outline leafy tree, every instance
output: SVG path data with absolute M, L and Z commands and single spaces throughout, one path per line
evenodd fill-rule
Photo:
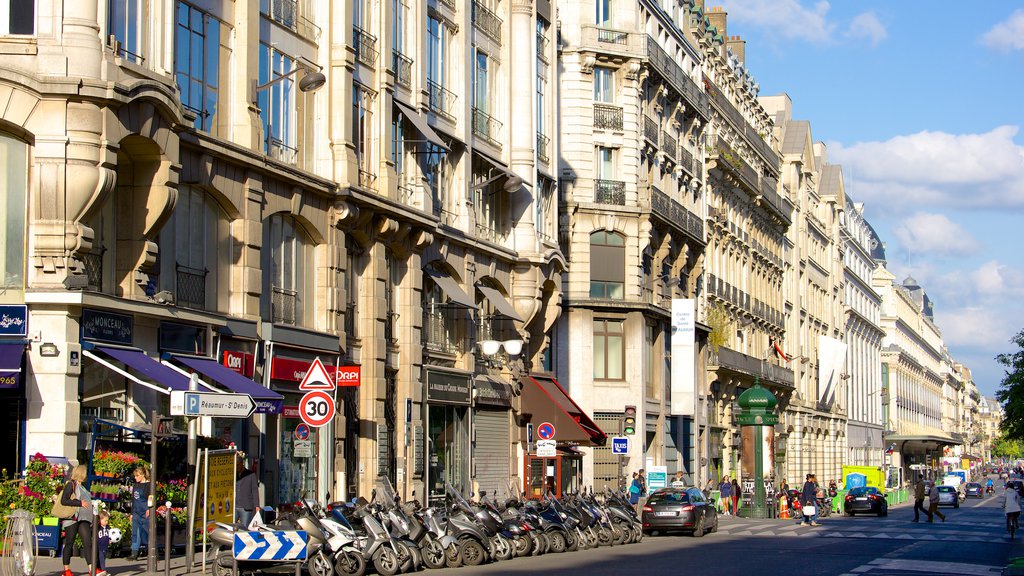
M 1024 439 L 1024 329 L 1009 340 L 1018 347 L 1017 351 L 1011 354 L 999 354 L 994 359 L 1006 368 L 1005 375 L 996 394 L 1003 407 L 1004 415 L 1001 426 L 1003 437 L 1018 440 Z
M 995 457 L 1014 459 L 1024 458 L 1024 442 L 1009 438 L 1004 435 L 996 439 L 993 448 L 992 455 Z

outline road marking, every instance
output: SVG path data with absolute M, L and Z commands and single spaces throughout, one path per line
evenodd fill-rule
M 966 576 L 990 576 L 1001 573 L 1002 567 L 988 565 L 953 562 L 901 559 L 877 559 L 870 562 L 868 566 L 890 570 L 899 570 L 913 572 L 924 572 L 934 574 L 956 574 Z

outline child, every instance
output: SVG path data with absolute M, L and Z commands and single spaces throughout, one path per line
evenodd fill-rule
M 98 571 L 95 576 L 108 576 L 105 567 L 105 561 L 107 556 L 107 552 L 110 541 L 109 514 L 106 510 L 99 513 L 99 528 L 97 534 L 97 561 Z
M 131 551 L 131 560 L 135 561 L 139 559 L 140 547 L 144 544 L 148 546 L 148 518 L 150 513 L 149 506 L 149 483 L 148 472 L 144 467 L 139 467 L 134 470 L 134 477 L 135 483 L 132 488 L 132 511 L 131 518 L 132 528 Z

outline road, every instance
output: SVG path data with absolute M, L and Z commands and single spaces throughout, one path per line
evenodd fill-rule
M 1007 537 L 999 498 L 969 499 L 958 509 L 943 508 L 947 521 L 913 523 L 912 505 L 895 506 L 885 518 L 860 516 L 849 518 L 838 515 L 822 520 L 819 527 L 798 527 L 794 521 L 723 518 L 720 531 L 697 539 L 684 535 L 646 537 L 640 544 L 520 559 L 477 567 L 429 571 L 430 576 L 521 575 L 551 576 L 564 575 L 608 576 L 676 574 L 717 576 L 732 575 L 829 576 L 866 575 L 997 576 L 1006 564 L 1012 546 Z

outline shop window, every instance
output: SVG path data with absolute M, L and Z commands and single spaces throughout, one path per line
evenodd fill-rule
M 26 232 L 26 211 L 28 160 L 28 145 L 0 132 L 0 170 L 5 176 L 0 182 L 0 205 L 3 209 L 0 219 L 0 256 L 0 272 L 5 293 L 12 291 L 20 292 L 24 290 Z
M 266 284 L 262 298 L 265 319 L 268 315 L 272 322 L 305 327 L 313 318 L 314 258 L 314 244 L 292 216 L 284 214 L 275 214 L 266 220 L 264 236 L 265 242 L 263 251 L 264 271 L 270 270 L 270 274 L 264 274 Z
M 444 501 L 446 483 L 465 492 L 470 489 L 469 483 L 468 464 L 469 447 L 468 443 L 469 433 L 466 407 L 443 405 L 428 405 L 428 483 L 431 502 Z
M 590 242 L 591 250 L 590 276 L 590 297 L 604 299 L 622 299 L 624 295 L 625 269 L 625 242 L 623 237 L 615 233 L 610 233 L 602 230 L 592 234 Z

